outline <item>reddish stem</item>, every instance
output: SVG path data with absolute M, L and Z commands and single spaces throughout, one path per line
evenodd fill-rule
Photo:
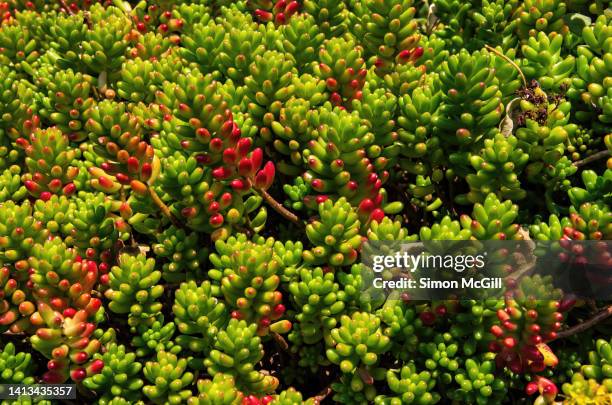
M 178 228 L 184 228 L 183 223 L 172 213 L 168 207 L 160 198 L 157 194 L 152 187 L 148 187 L 150 197 L 154 203 L 167 218 Z
M 591 318 L 584 321 L 570 328 L 563 331 L 558 332 L 556 339 L 560 339 L 568 337 L 577 334 L 586 330 L 600 323 L 608 318 L 612 315 L 612 305 L 608 305 L 601 311 L 595 315 Z
M 298 216 L 292 212 L 288 210 L 281 204 L 272 197 L 266 190 L 260 189 L 255 190 L 261 195 L 268 205 L 270 205 L 275 211 L 288 220 L 302 228 L 303 224 L 300 220 Z

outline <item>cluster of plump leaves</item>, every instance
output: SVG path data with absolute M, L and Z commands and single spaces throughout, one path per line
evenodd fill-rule
M 612 236 L 612 18 L 604 0 L 435 0 L 427 2 L 408 0 L 73 1 L 11 0 L 0 3 L 0 384 L 77 382 L 80 395 L 99 404 L 316 404 L 325 399 L 344 404 L 466 403 L 485 404 L 537 395 L 535 404 L 596 402 L 612 395 L 612 349 L 605 328 L 596 328 L 573 339 L 556 339 L 562 330 L 585 319 L 600 302 L 576 303 L 553 288 L 551 278 L 525 275 L 505 299 L 414 302 L 400 293 L 384 298 L 363 287 L 369 280 L 361 259 L 369 241 L 426 242 L 441 240 L 609 240 Z

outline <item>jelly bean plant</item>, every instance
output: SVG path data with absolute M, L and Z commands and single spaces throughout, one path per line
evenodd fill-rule
M 612 233 L 612 10 L 606 0 L 214 0 L 184 1 L 162 0 L 0 0 L 0 384 L 76 384 L 77 403 L 114 404 L 290 405 L 305 404 L 612 404 L 612 303 L 597 299 L 576 299 L 552 287 L 553 277 L 528 274 L 512 281 L 512 294 L 495 298 L 418 301 L 407 295 L 374 298 L 363 290 L 365 249 L 369 241 L 424 242 L 451 240 L 524 240 L 548 242 L 562 249 L 574 240 L 610 240 Z M 612 269 L 609 250 L 597 260 Z

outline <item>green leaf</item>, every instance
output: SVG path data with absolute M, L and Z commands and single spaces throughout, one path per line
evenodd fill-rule
M 592 19 L 588 16 L 578 13 L 570 13 L 565 16 L 565 20 L 571 31 L 572 32 L 577 35 L 581 35 L 583 28 L 592 24 Z
M 506 137 L 508 137 L 514 133 L 515 127 L 515 123 L 517 116 L 520 111 L 520 98 L 513 98 L 506 106 L 506 113 L 500 124 L 499 129 L 502 134 Z

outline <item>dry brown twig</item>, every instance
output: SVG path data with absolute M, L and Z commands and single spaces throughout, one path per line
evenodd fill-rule
M 566 338 L 584 331 L 600 323 L 608 318 L 612 316 L 612 305 L 608 305 L 602 310 L 598 313 L 592 317 L 570 328 L 557 333 L 556 339 Z
M 525 75 L 517 64 L 505 55 L 496 49 L 491 46 L 487 44 L 486 46 L 485 44 L 486 49 L 494 53 L 503 59 L 514 67 L 518 72 L 521 77 L 523 84 L 524 88 L 528 87 Z
M 279 347 L 285 351 L 289 350 L 289 346 L 287 342 L 283 336 L 276 332 L 272 332 L 271 335 L 274 340 L 279 346 Z
M 579 167 L 586 165 L 590 163 L 607 157 L 611 155 L 609 150 L 604 150 L 595 153 L 573 163 L 574 166 Z
M 72 10 L 67 4 L 65 1 L 66 0 L 59 0 L 61 6 L 65 9 L 67 13 L 71 15 L 75 15 L 75 14 Z
M 167 217 L 177 228 L 183 228 L 184 226 L 182 222 L 173 214 L 165 203 L 161 199 L 157 194 L 152 187 L 148 187 L 149 193 L 150 196 L 155 205 L 159 208 L 163 215 Z
M 269 205 L 278 213 L 286 219 L 299 226 L 303 228 L 303 224 L 297 215 L 287 209 L 280 203 L 271 196 L 266 190 L 260 189 L 255 190 L 261 195 L 264 200 Z
M 331 394 L 332 390 L 330 386 L 326 386 L 320 393 L 310 399 L 317 405 L 321 403 L 327 397 Z

